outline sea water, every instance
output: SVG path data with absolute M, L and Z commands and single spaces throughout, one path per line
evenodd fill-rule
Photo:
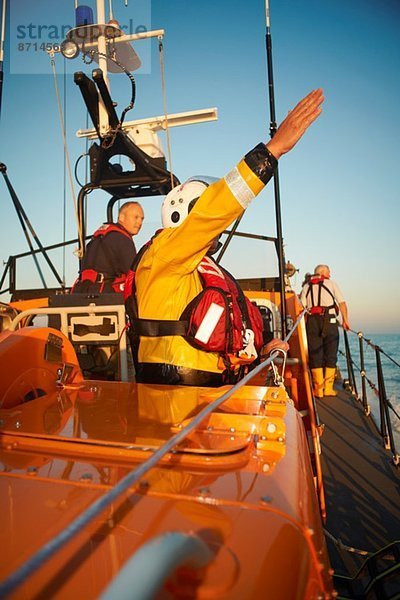
M 391 420 L 397 454 L 400 454 L 400 338 L 400 334 L 369 334 L 365 333 L 363 341 L 364 365 L 366 376 L 366 387 L 367 399 L 372 415 L 379 428 L 380 420 L 379 399 L 377 395 L 378 381 L 375 350 L 371 345 L 378 346 L 382 351 L 380 355 L 386 396 L 392 408 L 388 407 Z M 358 336 L 349 331 L 348 338 L 351 356 L 354 364 L 353 366 L 358 395 L 362 397 L 362 391 L 360 369 L 361 363 L 360 359 L 359 340 Z M 348 379 L 348 373 L 345 352 L 345 345 L 343 333 L 341 331 L 338 361 L 338 366 L 343 379 Z M 375 386 L 376 390 L 371 385 Z

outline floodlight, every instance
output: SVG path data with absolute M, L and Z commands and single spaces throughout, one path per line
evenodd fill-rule
M 76 42 L 75 41 L 66 39 L 62 42 L 60 46 L 60 50 L 63 56 L 68 59 L 73 59 L 77 57 L 79 53 L 79 48 Z

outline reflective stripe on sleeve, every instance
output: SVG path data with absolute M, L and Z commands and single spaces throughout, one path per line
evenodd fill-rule
M 253 192 L 241 175 L 237 167 L 235 167 L 224 178 L 231 192 L 242 207 L 246 209 L 255 196 Z

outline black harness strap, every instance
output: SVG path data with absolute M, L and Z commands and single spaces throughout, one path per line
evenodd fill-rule
M 309 283 L 309 287 L 306 294 L 306 298 L 308 297 L 311 291 L 311 296 L 312 308 L 319 307 L 324 308 L 328 310 L 331 308 L 335 308 L 336 315 L 338 313 L 338 309 L 337 304 L 335 300 L 335 297 L 329 288 L 324 284 L 323 279 L 315 284 Z M 333 302 L 331 305 L 324 307 L 321 306 L 321 299 L 322 289 L 326 290 L 332 298 Z M 314 299 L 313 288 L 312 290 L 313 285 L 318 285 L 318 301 L 316 305 Z
M 132 326 L 137 336 L 155 337 L 172 336 L 185 336 L 187 331 L 188 321 L 184 320 L 180 321 L 170 320 L 158 320 L 133 318 L 132 321 Z

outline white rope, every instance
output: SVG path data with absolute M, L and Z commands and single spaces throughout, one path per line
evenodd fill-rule
M 64 149 L 68 172 L 68 176 L 76 221 L 79 241 L 79 247 L 83 248 L 83 236 L 81 227 L 79 222 L 76 197 L 74 188 L 74 184 L 71 165 L 66 138 L 66 134 L 63 122 L 63 118 L 56 70 L 54 56 L 50 55 L 54 81 L 56 94 L 57 104 Z M 78 251 L 78 258 L 81 258 Z
M 167 107 L 166 95 L 165 74 L 164 58 L 163 51 L 162 37 L 161 34 L 158 38 L 159 42 L 159 56 L 160 62 L 161 80 L 162 88 L 163 104 L 165 123 L 166 130 L 167 150 L 169 167 L 171 184 L 171 190 L 174 186 L 173 172 L 172 163 L 172 156 L 170 142 L 170 135 L 168 118 Z

